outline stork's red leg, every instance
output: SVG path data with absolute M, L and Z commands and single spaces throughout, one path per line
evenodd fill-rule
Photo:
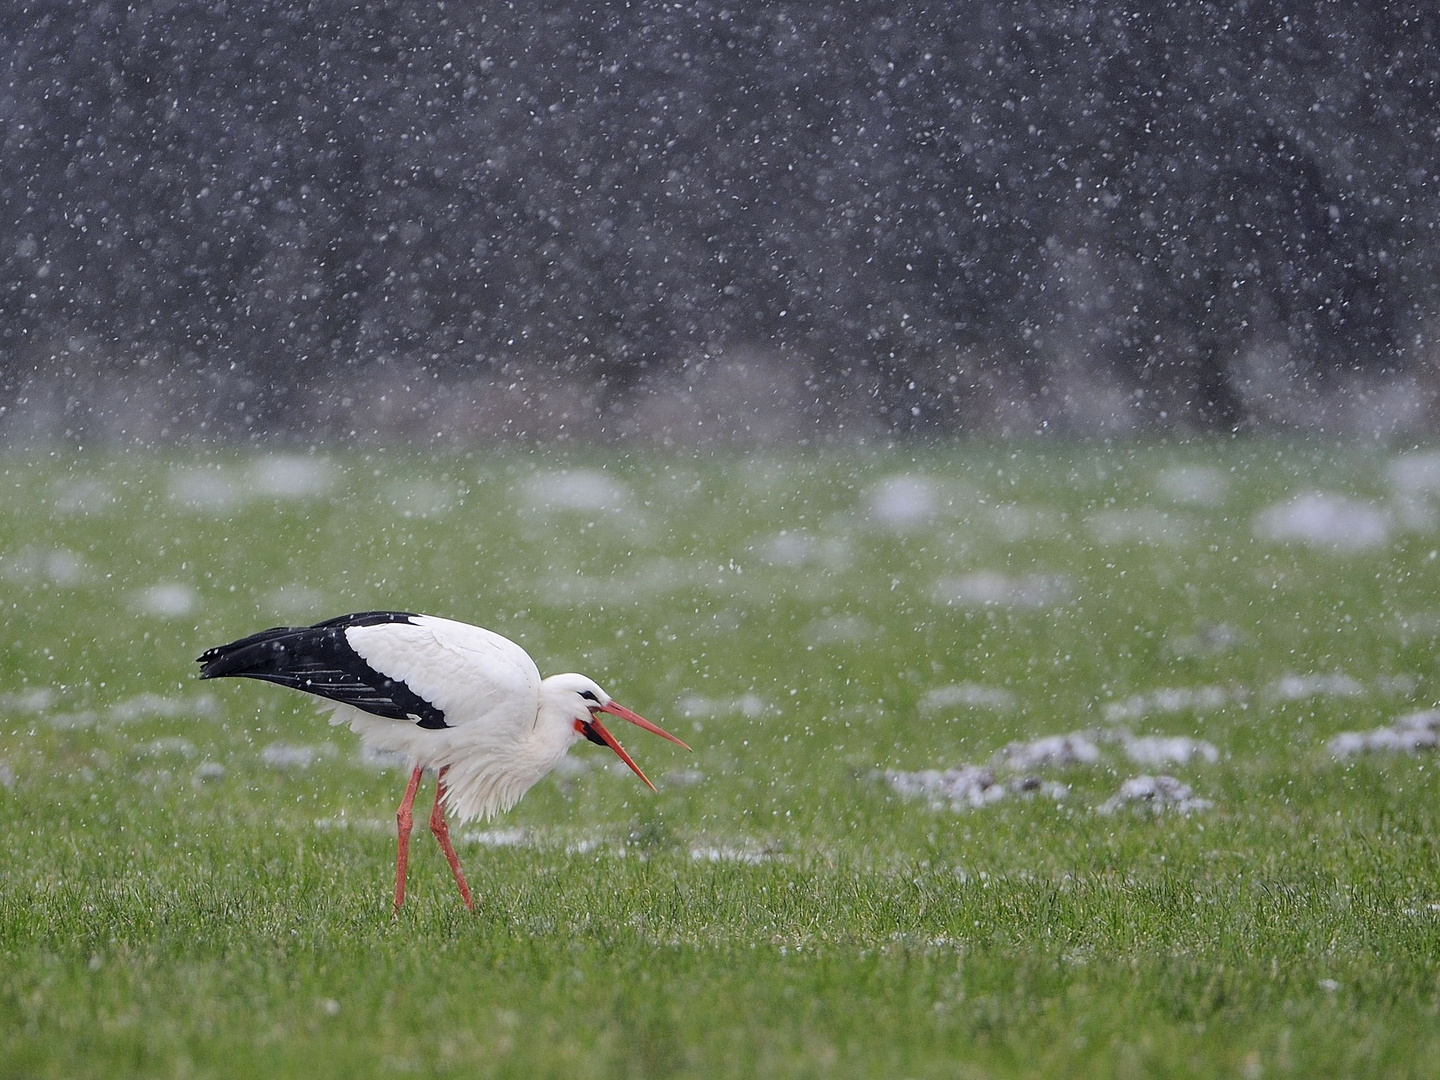
M 474 910 L 472 897 L 457 855 L 450 840 L 448 826 L 442 808 L 442 800 L 446 789 L 444 777 L 449 766 L 440 769 L 437 779 L 435 800 L 430 819 L 430 828 L 442 848 L 467 909 Z
M 398 830 L 396 882 L 394 897 L 394 915 L 398 917 L 399 911 L 404 901 L 408 860 L 409 839 L 413 824 L 412 807 L 423 772 L 422 767 L 416 767 L 412 772 L 403 798 L 396 815 Z

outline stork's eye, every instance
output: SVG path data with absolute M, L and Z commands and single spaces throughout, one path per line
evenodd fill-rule
M 588 690 L 580 692 L 581 697 L 590 701 L 598 703 L 598 698 L 594 692 Z

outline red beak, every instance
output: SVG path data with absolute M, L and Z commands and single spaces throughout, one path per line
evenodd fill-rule
M 592 711 L 589 726 L 652 791 L 657 789 L 620 744 L 598 719 L 598 712 L 603 711 L 620 717 L 652 733 L 660 736 L 688 750 L 692 749 L 686 743 L 617 703 L 612 702 Z

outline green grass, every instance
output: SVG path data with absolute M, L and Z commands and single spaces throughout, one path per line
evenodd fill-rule
M 1392 490 L 1393 449 L 1288 442 L 1194 442 L 1172 446 L 1022 445 L 700 456 L 330 454 L 305 497 L 259 491 L 285 462 L 235 455 L 0 459 L 0 779 L 0 1077 L 702 1076 L 1440 1076 L 1440 782 L 1434 757 L 1372 755 L 1336 763 L 1327 740 L 1435 703 L 1440 608 L 1440 497 Z M 541 782 L 506 819 L 457 832 L 479 910 L 465 914 L 434 843 L 417 831 L 406 911 L 389 921 L 394 812 L 404 775 L 362 762 L 353 735 L 329 728 L 301 696 L 254 683 L 196 683 L 192 659 L 204 648 L 266 626 L 382 606 L 428 611 L 489 625 L 523 643 L 546 671 L 579 670 L 695 747 L 694 756 L 637 731 L 619 735 L 661 789 L 655 796 L 586 743 L 570 755 L 585 766 Z M 1106 706 L 1161 689 L 1222 688 L 1219 707 L 1147 711 L 1127 723 L 1135 734 L 1191 735 L 1214 743 L 1222 757 L 1168 768 L 1215 808 L 1191 815 L 1096 811 L 1138 767 L 1109 745 L 1100 764 L 1042 771 L 1069 792 L 958 811 L 898 797 L 882 773 L 986 762 L 1009 741 L 1108 726 Z M 1315 489 L 1367 501 L 1392 515 L 1389 543 L 1349 553 L 1256 537 L 1257 513 Z M 981 571 L 1042 588 L 1040 605 L 948 603 Z M 874 508 L 894 476 L 925 478 L 929 510 L 888 524 Z M 594 480 L 595 469 L 626 498 L 612 508 L 557 510 L 546 499 Z M 1010 706 L 926 707 L 926 693 L 963 682 L 1010 694 Z M 1176 502 L 1170 481 L 1177 466 L 1217 469 L 1210 503 Z M 1281 694 L 1286 676 L 1347 676 L 1351 693 Z M 274 768 L 263 754 L 275 742 L 316 749 L 310 768 Z

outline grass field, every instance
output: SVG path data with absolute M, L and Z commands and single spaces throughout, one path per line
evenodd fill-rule
M 688 456 L 512 453 L 0 458 L 0 829 L 0 1077 L 703 1076 L 1440 1076 L 1440 789 L 1434 756 L 1383 751 L 1336 758 L 1329 741 L 1435 705 L 1440 614 L 1440 456 L 1376 447 L 1205 440 L 1171 446 L 1027 445 Z M 393 763 L 368 761 L 300 695 L 251 682 L 196 683 L 193 659 L 204 648 L 266 626 L 388 606 L 475 621 L 518 639 L 547 671 L 578 670 L 694 746 L 694 755 L 634 730 L 618 733 L 661 790 L 654 796 L 600 748 L 583 743 L 505 819 L 465 827 L 457 839 L 479 906 L 466 915 L 430 836 L 417 830 L 406 911 L 392 924 L 393 814 L 405 777 Z M 1110 802 L 1128 778 L 1166 773 L 1194 790 L 1191 812 Z M 905 793 L 964 763 L 992 770 L 984 806 Z M 1021 743 L 1076 732 L 1086 760 L 1064 765 Z

